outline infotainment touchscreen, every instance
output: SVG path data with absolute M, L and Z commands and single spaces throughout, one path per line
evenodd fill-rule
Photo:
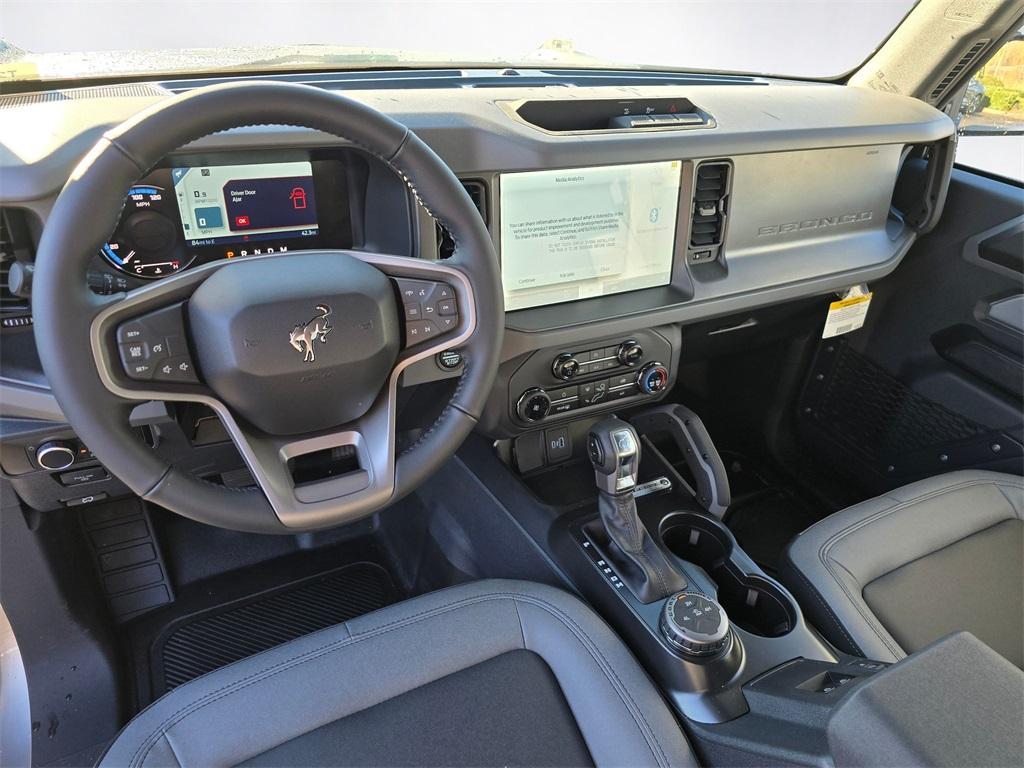
M 318 233 L 317 214 L 311 162 L 306 161 L 258 164 L 171 168 L 171 175 L 185 238 L 190 247 L 278 240 L 284 237 L 315 237 Z
M 501 261 L 506 311 L 582 299 L 669 284 L 675 241 L 681 165 L 677 160 L 653 163 L 503 174 L 500 179 Z

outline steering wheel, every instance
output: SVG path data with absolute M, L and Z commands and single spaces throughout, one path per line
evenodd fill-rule
M 413 490 L 454 453 L 477 422 L 496 375 L 504 322 L 498 264 L 488 232 L 465 190 L 444 162 L 407 128 L 375 110 L 334 93 L 298 84 L 249 83 L 209 86 L 163 101 L 106 133 L 79 164 L 56 201 L 38 248 L 33 294 L 35 335 L 44 372 L 72 428 L 107 468 L 139 496 L 192 519 L 229 529 L 270 533 L 310 531 L 335 526 L 369 515 Z M 451 234 L 456 250 L 448 260 L 436 261 L 351 250 L 309 250 L 218 261 L 182 272 L 126 294 L 99 297 L 87 287 L 89 261 L 114 231 L 130 187 L 172 151 L 211 133 L 249 125 L 289 125 L 314 129 L 343 139 L 386 163 L 404 179 L 421 203 Z M 129 413 L 141 400 L 198 401 L 216 411 L 259 486 L 239 491 L 201 479 L 148 451 L 129 424 Z M 458 346 L 465 362 L 458 388 L 433 425 L 400 454 L 396 449 L 396 394 L 400 373 L 414 362 Z M 402 291 L 449 301 L 445 325 L 412 339 L 412 323 L 402 333 Z M 349 459 L 352 471 L 315 482 L 295 483 L 288 464 L 299 456 L 336 449 Z M 160 362 L 172 376 L 147 377 L 122 359 L 122 345 L 165 343 L 172 356 Z

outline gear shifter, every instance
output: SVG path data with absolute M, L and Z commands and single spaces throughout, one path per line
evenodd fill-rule
M 608 541 L 603 554 L 619 573 L 621 579 L 641 602 L 649 603 L 686 588 L 686 580 L 671 564 L 656 544 L 639 518 L 633 492 L 637 482 L 640 455 L 639 438 L 631 425 L 617 418 L 609 418 L 593 425 L 588 438 L 588 453 L 595 470 L 595 478 L 598 489 L 598 508 Z

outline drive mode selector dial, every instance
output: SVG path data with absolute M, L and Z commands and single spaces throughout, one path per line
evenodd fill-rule
M 677 650 L 687 655 L 696 656 L 708 656 L 719 652 L 728 644 L 730 624 L 724 609 L 714 600 L 702 594 L 691 592 L 680 592 L 669 597 L 661 613 L 660 628 L 665 639 Z

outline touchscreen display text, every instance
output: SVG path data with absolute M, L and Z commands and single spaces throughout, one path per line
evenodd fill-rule
M 681 166 L 678 161 L 629 165 L 505 174 L 501 178 L 501 258 L 506 310 L 514 310 L 664 285 L 670 281 L 675 237 Z

